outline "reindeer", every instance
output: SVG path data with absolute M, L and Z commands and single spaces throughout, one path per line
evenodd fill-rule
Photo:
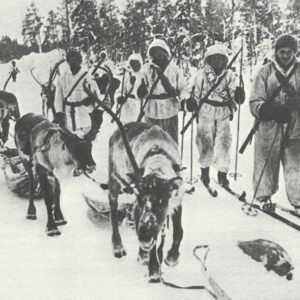
M 173 243 L 165 259 L 165 263 L 170 266 L 174 266 L 178 263 L 179 255 L 179 248 L 183 235 L 183 231 L 181 222 L 182 210 L 181 204 L 185 189 L 180 173 L 181 161 L 177 143 L 169 135 L 158 126 L 152 126 L 139 122 L 131 122 L 123 126 L 115 113 L 95 96 L 84 83 L 83 88 L 89 96 L 94 98 L 101 108 L 112 116 L 119 128 L 111 137 L 109 141 L 109 179 L 108 183 L 109 193 L 109 200 L 111 215 L 113 252 L 115 257 L 120 258 L 126 255 L 119 230 L 118 197 L 124 185 L 127 191 L 136 193 L 136 204 L 134 210 L 135 226 L 140 246 L 139 251 L 139 260 L 143 265 L 148 263 L 149 277 L 149 282 L 160 282 L 161 274 L 156 247 L 158 236 L 164 225 L 168 214 L 170 214 L 173 222 Z
M 17 99 L 14 94 L 4 91 L 0 91 L 0 130 L 1 146 L 4 146 L 6 142 L 8 139 L 10 123 L 10 119 L 17 121 L 20 117 L 20 112 Z
M 87 165 L 91 165 L 93 161 L 91 154 L 91 140 L 88 132 L 85 138 L 80 138 L 66 129 L 52 123 L 41 115 L 30 113 L 20 118 L 15 127 L 15 142 L 20 155 L 30 178 L 30 191 L 29 204 L 27 212 L 27 219 L 36 219 L 36 209 L 34 203 L 33 193 L 34 189 L 34 174 L 37 174 L 38 179 L 44 198 L 48 216 L 48 220 L 46 230 L 48 236 L 60 235 L 60 232 L 56 226 L 66 224 L 66 222 L 60 208 L 60 186 L 59 179 L 69 174 L 75 169 L 85 171 Z M 103 114 L 98 109 L 98 114 Z M 78 174 L 78 172 L 73 173 L 73 175 Z
M 182 208 L 181 204 L 183 195 L 185 191 L 182 179 L 179 174 L 181 161 L 177 145 L 169 135 L 159 127 L 137 122 L 132 122 L 124 126 L 125 135 L 122 136 L 120 130 L 116 131 L 109 140 L 109 200 L 111 211 L 111 219 L 113 232 L 112 237 L 114 256 L 120 258 L 126 254 L 119 231 L 117 210 L 118 208 L 118 196 L 120 193 L 122 185 L 131 186 L 136 195 L 136 203 L 134 211 L 136 230 L 140 246 L 139 253 L 139 260 L 143 263 L 147 263 L 149 258 L 149 282 L 160 282 L 160 265 L 157 256 L 157 251 L 156 247 L 158 236 L 166 220 L 167 213 L 171 213 L 173 224 L 173 242 L 171 248 L 168 252 L 165 261 L 167 265 L 173 266 L 177 264 L 179 256 L 179 248 L 183 233 L 181 222 Z

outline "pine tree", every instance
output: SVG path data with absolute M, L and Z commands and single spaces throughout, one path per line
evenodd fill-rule
M 44 28 L 44 37 L 42 45 L 43 50 L 45 51 L 49 51 L 52 49 L 56 48 L 58 45 L 59 38 L 58 34 L 58 30 L 59 22 L 57 14 L 52 10 L 50 10 L 48 14 L 48 17 L 45 23 Z
M 41 45 L 41 29 L 43 22 L 42 24 L 41 18 L 34 2 L 33 1 L 28 9 L 27 9 L 25 17 L 23 21 L 22 28 L 22 33 L 24 41 L 25 44 L 33 49 L 38 50 L 36 51 L 42 52 Z

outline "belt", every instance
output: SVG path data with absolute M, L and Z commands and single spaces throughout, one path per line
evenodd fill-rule
M 207 100 L 204 101 L 204 103 L 206 103 L 215 107 L 229 107 L 231 103 L 231 100 L 223 101 L 223 102 L 212 100 L 207 99 Z
M 168 99 L 173 98 L 173 97 L 166 93 L 162 94 L 156 95 L 151 95 L 149 98 L 149 99 L 154 100 L 164 100 Z

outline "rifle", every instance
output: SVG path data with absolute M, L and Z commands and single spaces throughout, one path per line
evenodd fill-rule
M 192 116 L 183 129 L 182 128 L 181 134 L 184 134 L 185 132 L 192 123 L 199 113 L 200 110 L 202 106 L 208 99 L 212 92 L 216 91 L 215 90 L 220 84 L 226 76 L 228 71 L 231 67 L 235 61 L 242 49 L 241 47 L 240 49 L 235 55 L 230 62 L 227 67 L 227 69 L 224 73 L 211 88 L 207 93 L 200 101 L 199 105 L 198 106 L 197 112 L 194 112 Z

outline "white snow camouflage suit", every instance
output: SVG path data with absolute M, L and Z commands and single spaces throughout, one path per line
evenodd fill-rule
M 168 95 L 160 80 L 154 90 L 152 95 L 145 108 L 145 121 L 152 125 L 157 125 L 164 129 L 178 144 L 178 113 L 180 109 L 180 100 L 187 99 L 188 95 L 189 97 L 187 84 L 182 71 L 172 60 L 165 70 L 164 75 L 169 81 L 176 92 L 177 97 L 173 97 Z M 141 70 L 141 76 L 144 81 L 149 92 L 158 75 L 156 71 L 158 67 L 153 63 L 146 63 Z M 166 50 L 170 57 L 170 49 L 164 41 L 156 38 L 149 46 L 148 53 L 152 47 L 160 47 Z
M 122 106 L 120 114 L 120 119 L 123 123 L 127 123 L 137 121 L 140 112 L 141 106 L 141 99 L 137 95 L 137 89 L 141 84 L 141 71 L 135 72 L 129 67 L 131 69 L 125 69 L 124 86 L 122 92 L 122 85 L 123 75 L 119 79 L 121 83 L 115 95 L 115 100 L 120 96 L 126 96 L 127 100 Z M 143 66 L 143 62 L 142 58 L 140 54 L 135 53 L 129 56 L 128 63 L 132 60 L 136 60 L 140 62 L 141 67 Z M 132 78 L 135 77 L 135 79 Z
M 226 106 L 224 107 L 217 107 L 207 103 L 203 104 L 200 110 L 197 131 L 196 141 L 199 153 L 199 161 L 201 168 L 206 168 L 214 165 L 218 171 L 227 173 L 230 165 L 230 151 L 232 140 L 230 125 L 230 117 L 233 111 L 236 107 L 232 100 L 237 84 L 236 75 L 229 69 L 225 77 L 216 89 L 210 95 L 209 100 L 220 102 L 230 101 L 231 109 Z M 215 45 L 210 47 L 209 47 L 205 55 L 204 66 L 198 72 L 194 80 L 194 95 L 199 105 L 199 102 L 207 93 L 220 77 L 227 71 L 224 69 L 219 76 L 216 75 L 213 69 L 206 61 L 207 57 L 216 54 L 221 54 L 229 58 L 226 49 L 221 45 Z
M 93 110 L 93 105 L 86 106 L 82 105 L 75 108 L 75 121 L 76 127 L 74 130 L 72 125 L 71 108 L 69 105 L 64 105 L 65 98 L 69 93 L 76 81 L 82 76 L 85 71 L 86 70 L 82 69 L 75 75 L 72 74 L 69 68 L 67 68 L 66 72 L 61 76 L 57 82 L 57 85 L 55 95 L 55 106 L 57 112 L 64 112 L 66 117 L 66 127 L 80 137 L 82 137 L 90 130 L 91 126 L 91 121 L 90 114 Z M 92 78 L 90 74 L 86 74 L 84 78 L 79 82 L 67 101 L 72 102 L 79 102 L 88 97 L 83 88 L 83 83 L 85 79 L 92 92 L 96 94 L 99 99 L 101 99 L 100 92 L 96 83 Z
M 256 197 L 258 201 L 270 197 L 278 191 L 278 185 L 280 162 L 282 163 L 286 190 L 289 202 L 296 208 L 300 208 L 300 109 L 292 112 L 290 128 L 288 134 L 289 138 L 288 143 L 283 143 L 284 134 L 287 124 L 280 124 L 274 120 L 268 121 L 261 121 L 255 135 L 254 165 L 253 182 L 253 187 L 255 192 L 258 182 L 258 180 L 267 157 L 274 137 L 279 126 L 280 128 L 276 138 L 275 143 L 270 154 L 271 156 L 262 177 Z M 272 61 L 262 67 L 254 80 L 250 97 L 250 108 L 254 117 L 258 118 L 261 105 L 267 101 L 274 91 L 280 84 L 276 76 L 276 70 L 280 71 L 286 78 L 294 65 L 286 72 L 279 67 L 274 58 Z M 295 72 L 290 79 L 289 82 L 295 89 L 298 96 L 298 100 L 300 100 L 300 63 L 296 61 L 297 67 Z M 275 103 L 280 103 L 285 104 L 287 100 L 287 95 L 282 89 L 279 94 L 272 101 Z

